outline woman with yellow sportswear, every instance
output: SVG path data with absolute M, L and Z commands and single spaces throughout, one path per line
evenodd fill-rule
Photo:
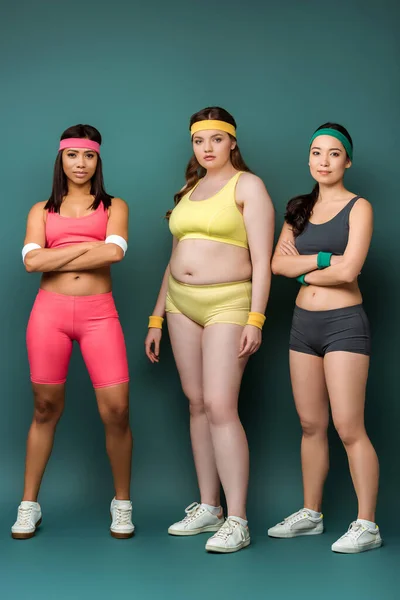
M 193 503 L 187 509 L 185 518 L 169 527 L 169 534 L 182 536 L 208 532 L 215 533 L 207 542 L 205 550 L 213 552 L 234 552 L 251 544 L 246 514 L 249 461 L 247 438 L 238 416 L 238 397 L 243 371 L 250 356 L 260 347 L 271 278 L 270 264 L 274 230 L 274 209 L 263 182 L 247 168 L 237 145 L 235 120 L 225 109 L 211 106 L 195 114 L 190 118 L 190 132 L 194 153 L 186 169 L 186 185 L 175 196 L 175 207 L 169 214 L 169 224 L 173 239 L 172 253 L 149 324 L 145 345 L 146 353 L 151 362 L 158 362 L 163 318 L 166 311 L 170 339 L 183 390 L 189 401 L 191 439 L 200 493 L 200 503 Z M 220 503 L 220 487 L 222 483 L 227 503 L 228 513 L 225 521 Z

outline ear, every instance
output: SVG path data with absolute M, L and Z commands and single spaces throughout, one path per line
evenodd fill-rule
M 347 169 L 351 167 L 352 165 L 352 161 L 348 158 L 347 157 L 345 168 Z
M 236 141 L 232 141 L 231 146 L 231 151 L 235 149 L 237 145 L 237 142 Z

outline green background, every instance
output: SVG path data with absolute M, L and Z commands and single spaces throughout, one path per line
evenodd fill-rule
M 0 427 L 0 567 L 4 598 L 112 598 L 127 592 L 138 598 L 264 597 L 270 591 L 272 598 L 396 598 L 396 555 L 399 550 L 398 499 L 400 488 L 398 438 L 400 412 L 397 380 L 399 367 L 398 182 L 400 80 L 398 23 L 400 12 L 397 1 L 246 1 L 177 0 L 66 2 L 17 0 L 3 7 L 1 22 L 1 149 L 2 216 L 1 221 L 2 331 L 0 342 L 2 395 Z M 248 511 L 253 542 L 249 549 L 229 557 L 208 556 L 204 551 L 205 536 L 179 540 L 166 536 L 166 526 L 182 516 L 183 508 L 198 497 L 189 439 L 187 403 L 181 392 L 166 332 L 159 365 L 149 364 L 142 349 L 147 323 L 170 252 L 171 240 L 163 215 L 172 205 L 174 192 L 182 185 L 191 150 L 187 122 L 192 113 L 208 105 L 222 105 L 236 117 L 240 147 L 247 163 L 264 180 L 276 206 L 278 234 L 288 198 L 312 187 L 307 165 L 307 142 L 316 127 L 329 120 L 345 124 L 354 138 L 355 162 L 346 179 L 349 189 L 370 199 L 375 209 L 375 230 L 371 250 L 360 281 L 373 333 L 373 353 L 368 390 L 367 427 L 381 460 L 381 487 L 377 519 L 387 544 L 382 550 L 354 557 L 333 555 L 330 545 L 356 516 L 356 502 L 348 472 L 345 453 L 333 430 L 331 436 L 332 464 L 325 495 L 326 535 L 279 542 L 267 539 L 265 529 L 302 505 L 299 454 L 300 430 L 291 395 L 288 367 L 288 335 L 297 284 L 274 277 L 262 349 L 249 363 L 242 386 L 241 413 L 252 453 Z M 23 544 L 11 541 L 9 533 L 21 495 L 26 435 L 33 412 L 25 343 L 25 329 L 40 277 L 25 274 L 20 257 L 27 213 L 33 203 L 48 198 L 59 136 L 64 129 L 79 122 L 95 125 L 102 133 L 106 190 L 125 199 L 131 208 L 129 250 L 125 261 L 114 268 L 114 292 L 127 341 L 132 382 L 131 419 L 135 439 L 133 497 L 137 536 L 129 542 L 117 542 L 108 537 L 108 505 L 112 495 L 112 482 L 104 447 L 103 432 L 86 369 L 76 347 L 71 363 L 66 406 L 40 496 L 45 520 L 36 538 Z

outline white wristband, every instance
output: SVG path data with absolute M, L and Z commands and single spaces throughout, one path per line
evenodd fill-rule
M 113 234 L 111 235 L 110 235 L 105 239 L 105 243 L 112 243 L 118 245 L 123 251 L 125 256 L 128 246 L 126 240 L 121 236 Z
M 25 258 L 27 254 L 31 251 L 35 249 L 41 249 L 41 246 L 35 243 L 29 243 L 25 245 L 22 250 L 22 258 L 24 265 L 25 263 Z

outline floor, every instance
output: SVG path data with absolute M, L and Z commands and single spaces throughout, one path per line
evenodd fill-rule
M 400 596 L 400 542 L 398 536 L 392 538 L 385 532 L 385 545 L 380 549 L 357 555 L 339 555 L 331 552 L 330 546 L 344 531 L 328 529 L 323 535 L 286 540 L 270 540 L 263 531 L 252 531 L 252 543 L 250 547 L 233 555 L 210 555 L 203 548 L 208 535 L 180 538 L 168 536 L 164 527 L 172 520 L 172 515 L 163 514 L 161 505 L 158 515 L 136 514 L 137 532 L 132 540 L 115 540 L 108 535 L 108 515 L 97 509 L 82 507 L 79 513 L 72 507 L 51 506 L 44 515 L 42 525 L 35 538 L 25 541 L 13 541 L 8 532 L 15 515 L 15 505 L 2 506 L 0 522 L 0 551 L 1 561 L 0 596 L 1 600 L 61 600 L 114 599 L 126 594 L 138 600 L 180 600 L 247 599 L 270 598 L 280 600 L 292 599 L 323 600 L 398 600 Z

